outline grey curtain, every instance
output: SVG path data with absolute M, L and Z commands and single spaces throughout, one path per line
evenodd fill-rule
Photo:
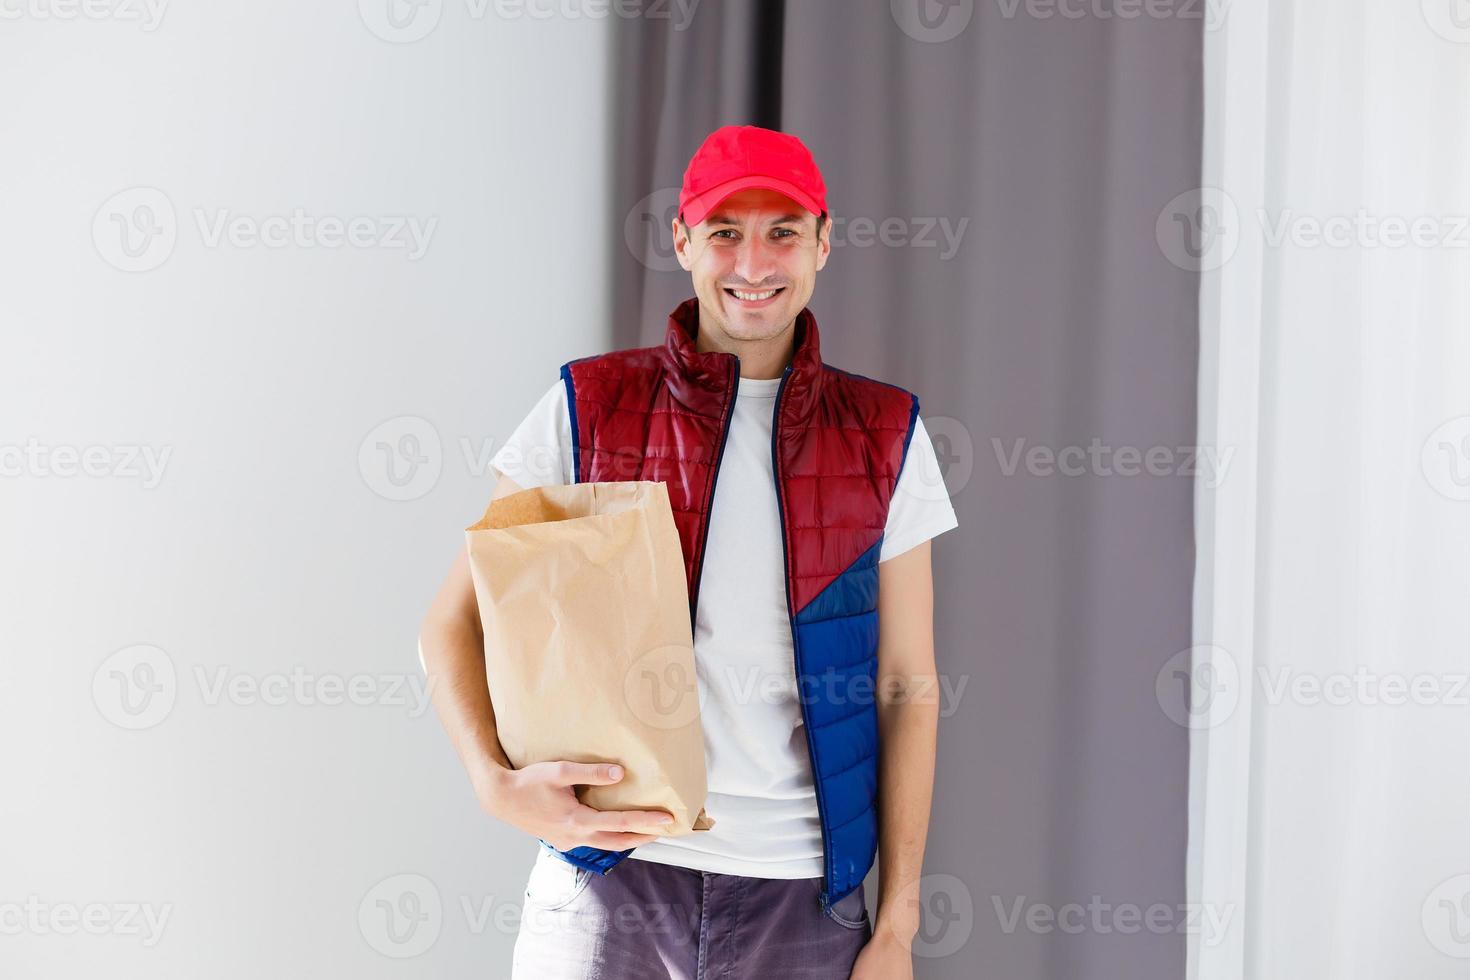
M 961 527 L 936 541 L 936 624 L 939 667 L 958 696 L 945 699 L 917 974 L 926 978 L 1175 980 L 1184 974 L 1184 876 L 1188 732 L 1166 714 L 1155 684 L 1168 659 L 1191 644 L 1192 494 L 1188 447 L 1195 441 L 1197 278 L 1167 261 L 1155 239 L 1155 222 L 1167 201 L 1199 184 L 1202 4 L 1181 2 L 1142 16 L 1098 4 L 1049 6 L 1004 0 L 803 0 L 788 3 L 704 2 L 686 23 L 653 16 L 619 21 L 614 62 L 613 202 L 626 235 L 614 258 L 611 332 L 617 347 L 659 342 L 668 310 L 693 292 L 668 239 L 684 163 L 706 133 L 724 123 L 752 123 L 794 132 L 808 144 L 827 178 L 837 246 L 812 299 L 828 362 L 913 389 L 942 456 Z M 1130 450 L 1168 460 L 1161 475 L 1122 475 Z M 1071 446 L 1085 454 L 1081 474 L 1051 462 Z M 1132 917 L 1153 907 L 1154 925 Z

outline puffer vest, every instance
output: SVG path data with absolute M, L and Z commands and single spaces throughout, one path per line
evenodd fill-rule
M 825 866 L 821 902 L 824 910 L 855 889 L 871 868 L 878 846 L 878 737 L 876 699 L 878 561 L 888 510 L 918 415 L 918 398 L 901 388 L 836 369 L 821 362 L 817 322 L 805 308 L 796 320 L 794 354 L 783 374 L 773 409 L 772 459 L 783 540 L 786 587 L 799 695 L 819 811 Z M 561 367 L 571 413 L 573 471 L 577 482 L 654 480 L 666 482 L 685 560 L 691 618 L 694 623 L 711 507 L 741 370 L 736 354 L 697 351 L 698 301 L 691 297 L 671 313 L 663 346 L 623 350 L 572 361 Z M 570 863 L 603 874 L 632 853 L 584 846 L 557 852 Z

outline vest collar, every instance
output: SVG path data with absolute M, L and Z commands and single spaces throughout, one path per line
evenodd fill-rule
M 682 383 L 680 387 L 692 385 L 708 391 L 725 393 L 730 375 L 729 359 L 735 355 L 722 352 L 699 352 L 694 345 L 698 330 L 698 298 L 694 297 L 684 301 L 669 315 L 663 359 L 671 375 Z M 808 418 L 817 401 L 823 374 L 818 325 L 809 308 L 804 308 L 797 316 L 795 327 L 795 347 L 782 397 L 782 418 L 785 423 L 801 423 Z

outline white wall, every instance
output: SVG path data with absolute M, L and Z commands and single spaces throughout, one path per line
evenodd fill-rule
M 0 289 L 0 466 L 0 975 L 8 977 L 504 977 L 533 840 L 481 816 L 431 708 L 423 713 L 415 634 L 429 598 L 492 490 L 487 458 L 568 359 L 604 349 L 607 242 L 621 240 L 605 220 L 606 20 L 507 18 L 475 2 L 177 4 L 152 13 L 111 0 L 83 10 L 64 0 L 8 0 L 0 9 Z M 315 230 L 271 248 L 243 236 L 299 209 L 314 220 L 363 218 L 366 244 L 329 247 Z M 407 882 L 431 916 L 413 933 L 389 934 L 380 897 L 399 904 Z M 402 488 L 389 477 L 383 443 L 402 476 L 413 436 L 427 461 Z M 396 247 L 395 216 L 417 223 L 428 247 Z M 353 683 L 363 704 L 321 704 Z M 119 222 L 134 221 L 135 256 L 122 250 Z M 388 3 L 414 22 L 396 32 L 385 18 Z M 211 238 L 222 214 L 240 229 Z

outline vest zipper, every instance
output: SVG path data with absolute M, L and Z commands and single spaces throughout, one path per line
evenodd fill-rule
M 729 398 L 721 424 L 720 439 L 710 483 L 709 502 L 704 509 L 704 521 L 698 541 L 700 549 L 698 566 L 695 570 L 690 600 L 691 635 L 697 632 L 696 613 L 703 566 L 707 548 L 708 535 L 716 484 L 725 449 L 738 391 L 740 372 L 739 356 L 731 354 L 732 366 Z
M 825 871 L 818 901 L 824 912 L 828 907 L 832 852 L 827 823 L 827 813 L 805 697 L 801 689 L 801 676 L 805 674 L 791 591 L 791 560 L 785 516 L 785 503 L 782 488 L 779 447 L 781 399 L 791 371 L 789 364 L 784 370 L 775 399 L 772 427 L 772 452 L 773 474 L 778 502 L 778 516 L 780 521 L 783 556 L 785 567 L 783 578 L 785 584 L 798 690 L 798 701 L 802 716 L 819 813 L 819 825 L 822 839 Z

